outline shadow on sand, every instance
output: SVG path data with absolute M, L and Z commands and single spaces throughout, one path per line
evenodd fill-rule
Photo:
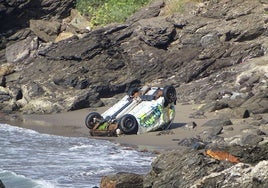
M 174 129 L 182 127 L 186 125 L 188 123 L 173 123 L 170 125 L 170 129 Z

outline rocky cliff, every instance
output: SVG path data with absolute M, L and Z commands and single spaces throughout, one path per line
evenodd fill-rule
M 149 83 L 156 84 L 173 84 L 177 89 L 179 102 L 205 102 L 226 99 L 239 99 L 239 103 L 228 100 L 225 105 L 235 107 L 243 105 L 249 108 L 250 112 L 260 113 L 268 111 L 266 107 L 262 105 L 266 102 L 267 66 L 266 62 L 267 40 L 267 18 L 266 1 L 255 1 L 237 0 L 235 1 L 207 1 L 189 4 L 183 12 L 167 16 L 162 13 L 166 3 L 160 1 L 156 1 L 133 15 L 124 24 L 114 24 L 90 31 L 86 24 L 82 28 L 73 23 L 83 22 L 79 18 L 72 16 L 62 19 L 73 5 L 71 1 L 42 1 L 38 6 L 30 1 L 21 2 L 13 1 L 8 4 L 2 2 L 5 12 L 0 19 L 3 26 L 7 20 L 19 17 L 20 12 L 26 20 L 19 26 L 12 25 L 12 29 L 3 30 L 1 36 L 1 84 L 0 107 L 4 112 L 21 111 L 25 113 L 47 113 L 72 110 L 94 106 L 104 105 L 101 99 L 125 92 L 131 87 Z M 38 7 L 38 16 L 33 15 L 30 7 Z M 253 106 L 249 100 L 257 101 Z
M 178 103 L 202 103 L 206 104 L 191 116 L 197 118 L 207 112 L 217 111 L 225 117 L 208 122 L 205 126 L 212 127 L 204 134 L 200 134 L 199 137 L 181 141 L 177 144 L 188 147 L 195 145 L 194 150 L 176 151 L 160 155 L 153 163 L 151 172 L 145 176 L 142 186 L 147 187 L 223 187 L 229 187 L 243 185 L 242 187 L 267 187 L 268 168 L 267 161 L 267 136 L 263 129 L 267 130 L 267 121 L 262 114 L 267 115 L 268 103 L 267 96 L 268 58 L 267 54 L 268 46 L 267 31 L 268 13 L 268 0 L 212 0 L 197 2 L 190 1 L 184 7 L 183 11 L 169 15 L 165 14 L 165 1 L 158 0 L 140 10 L 122 24 L 112 24 L 92 30 L 88 24 L 88 20 L 72 9 L 74 1 L 28 1 L 0 1 L 1 44 L 0 49 L 0 108 L 2 112 L 43 113 L 51 113 L 105 105 L 106 98 L 119 96 L 130 88 L 146 84 L 157 85 L 173 84 L 178 92 Z M 225 138 L 217 136 L 224 131 L 228 132 L 229 118 L 246 118 L 251 116 L 253 120 L 243 120 L 237 123 L 248 123 L 250 134 L 240 137 Z M 241 163 L 233 164 L 225 160 L 216 160 L 205 155 L 203 150 L 209 148 L 219 148 L 239 157 Z

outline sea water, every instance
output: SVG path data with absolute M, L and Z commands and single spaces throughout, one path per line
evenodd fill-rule
M 112 142 L 82 137 L 65 137 L 45 134 L 41 134 L 35 131 L 12 126 L 5 124 L 0 124 L 0 179 L 7 188 L 65 188 L 69 187 L 76 188 L 81 188 L 99 186 L 101 178 L 106 175 L 113 174 L 120 172 L 129 172 L 141 174 L 145 174 L 149 172 L 151 163 L 155 155 L 148 152 L 139 152 L 130 148 L 121 146 Z

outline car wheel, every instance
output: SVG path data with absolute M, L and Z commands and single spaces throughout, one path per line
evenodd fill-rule
M 96 112 L 91 112 L 93 113 L 89 113 L 86 117 L 85 120 L 85 124 L 87 128 L 91 129 L 96 125 L 97 121 L 103 119 L 101 115 L 100 114 Z
M 129 114 L 124 115 L 120 120 L 119 123 L 119 127 L 121 131 L 125 134 L 137 134 L 138 128 L 138 123 L 136 119 L 133 115 Z
M 164 98 L 167 103 L 171 103 L 176 101 L 177 99 L 176 95 L 176 91 L 174 87 L 172 86 L 165 86 L 163 90 L 163 92 Z

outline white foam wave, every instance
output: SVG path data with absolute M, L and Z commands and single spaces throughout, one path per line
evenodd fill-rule
M 21 188 L 57 188 L 57 186 L 50 182 L 43 180 L 35 180 L 28 178 L 23 175 L 16 174 L 15 172 L 4 170 L 0 169 L 0 178 L 3 183 L 7 188 L 10 187 L 17 187 L 19 186 Z
M 70 148 L 69 147 L 69 151 L 75 151 L 83 149 L 90 149 L 94 146 L 90 145 L 78 145 L 74 146 Z
M 122 171 L 126 171 L 136 173 L 144 173 L 149 171 L 152 158 L 151 154 L 129 149 L 130 148 L 121 147 L 117 144 L 108 141 L 79 137 L 81 138 L 66 137 L 42 134 L 34 131 L 18 127 L 14 127 L 4 124 L 0 124 L 0 141 L 1 145 L 0 162 L 1 168 L 10 172 L 14 172 L 17 174 L 12 174 L 14 179 L 23 178 L 23 181 L 32 183 L 26 188 L 31 188 L 36 186 L 48 188 L 63 187 L 74 187 L 78 188 L 83 187 L 97 186 L 102 176 Z M 19 187 L 17 186 L 6 186 L 9 187 Z M 17 182 L 19 186 L 21 184 Z

